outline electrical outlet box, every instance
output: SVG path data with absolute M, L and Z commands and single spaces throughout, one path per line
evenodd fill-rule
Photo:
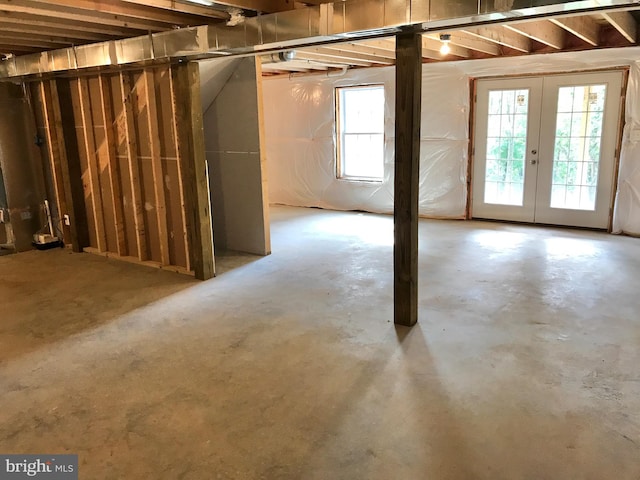
M 70 216 L 67 214 L 66 213 L 63 217 L 65 226 L 70 226 Z

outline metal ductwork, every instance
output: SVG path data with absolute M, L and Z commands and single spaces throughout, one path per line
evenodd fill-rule
M 623 9 L 640 4 L 640 0 L 585 0 L 552 4 L 547 0 L 353 0 L 326 4 L 249 18 L 234 26 L 219 24 L 181 29 L 128 39 L 93 44 L 10 58 L 0 62 L 0 79 L 23 79 L 28 76 L 99 67 L 118 66 L 185 59 L 197 59 L 236 55 L 264 54 L 301 46 L 391 35 L 401 30 L 412 29 L 419 31 L 442 31 L 489 23 L 497 23 L 601 10 Z M 519 9 L 500 11 L 514 7 Z
M 294 60 L 296 57 L 296 52 L 292 50 L 288 50 L 259 56 L 263 64 L 267 64 L 287 62 Z

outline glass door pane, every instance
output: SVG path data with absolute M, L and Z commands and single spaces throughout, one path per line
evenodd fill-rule
M 550 76 L 544 78 L 540 140 L 540 150 L 535 213 L 535 222 L 597 228 L 607 228 L 610 216 L 620 115 L 620 93 L 622 89 L 622 71 L 613 71 Z
M 477 218 L 501 219 L 528 222 L 532 222 L 534 218 L 536 178 L 537 174 L 537 145 L 539 134 L 542 91 L 542 78 L 523 78 L 497 79 L 478 80 L 476 91 L 476 109 L 474 134 L 472 215 Z
M 606 85 L 589 85 L 560 87 L 558 91 L 558 97 L 554 146 L 551 199 L 550 204 L 551 208 L 573 209 L 595 211 L 596 202 L 601 142 L 606 91 Z
M 487 145 L 484 202 L 492 204 L 513 205 L 522 206 L 524 198 L 524 184 L 525 174 L 524 169 L 525 153 L 527 142 L 527 133 L 529 94 L 529 89 L 519 89 L 517 90 L 494 90 L 489 92 L 489 109 L 487 121 Z

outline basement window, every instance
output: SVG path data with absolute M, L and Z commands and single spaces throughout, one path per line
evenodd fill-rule
M 382 182 L 384 171 L 384 85 L 367 85 L 361 86 L 340 87 L 336 88 L 336 98 L 337 178 L 349 180 L 363 181 Z

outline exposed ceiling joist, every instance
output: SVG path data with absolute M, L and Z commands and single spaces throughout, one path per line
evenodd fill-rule
M 389 52 L 393 52 L 392 53 L 395 58 L 395 38 L 382 38 L 378 39 L 365 40 L 358 43 L 364 45 L 381 50 Z
M 365 44 L 348 43 L 346 44 L 340 44 L 341 47 L 350 51 L 361 53 L 391 60 L 395 61 L 395 51 L 386 49 L 378 48 L 374 46 L 365 45 Z
M 147 5 L 139 4 L 131 4 L 114 0 L 115 1 L 106 2 L 99 0 L 30 0 L 34 4 L 46 4 L 55 6 L 61 8 L 66 8 L 81 11 L 97 12 L 149 21 L 160 22 L 170 25 L 179 25 L 183 24 L 196 25 L 206 23 L 207 19 L 211 17 L 222 19 L 226 19 L 228 15 L 222 11 L 212 10 L 212 14 L 205 16 L 196 15 L 183 12 L 154 8 Z
M 64 17 L 53 17 L 42 15 L 34 15 L 12 12 L 4 12 L 0 22 L 18 25 L 34 26 L 44 29 L 41 31 L 48 31 L 49 28 L 66 29 L 70 31 L 76 30 L 82 32 L 99 33 L 120 38 L 135 36 L 139 34 L 141 30 L 103 25 L 99 21 L 93 22 L 75 22 Z M 1 12 L 3 7 L 0 7 Z
M 296 0 L 202 0 L 202 6 L 186 0 L 0 0 L 0 52 L 18 55 L 123 38 L 140 37 L 148 41 L 147 34 L 190 26 L 220 23 L 230 17 L 226 6 L 263 12 L 274 12 L 293 8 Z M 550 48 L 540 48 L 540 44 L 559 50 L 597 47 L 616 47 L 635 44 L 637 37 L 637 25 L 633 11 L 639 6 L 629 5 L 627 11 L 621 8 L 571 14 L 564 12 L 558 17 L 551 15 L 545 19 L 524 17 L 515 23 L 473 25 L 436 33 L 431 30 L 423 35 L 422 56 L 425 61 L 445 61 L 522 53 L 548 52 Z M 297 49 L 298 55 L 292 62 L 284 62 L 266 67 L 269 72 L 284 71 L 309 71 L 335 68 L 391 65 L 395 64 L 395 38 L 389 37 L 367 40 L 345 39 L 344 43 L 321 44 Z M 440 33 L 448 33 L 450 53 L 446 55 L 441 54 Z M 250 20 L 255 29 L 257 19 Z
M 121 0 L 122 3 L 156 8 L 173 12 L 186 13 L 205 17 L 218 18 L 220 11 L 208 6 L 196 4 L 184 1 L 182 2 L 174 0 Z
M 69 42 L 53 41 L 44 39 L 32 38 L 17 38 L 14 36 L 10 37 L 0 34 L 0 43 L 5 44 L 9 43 L 13 44 L 17 46 L 23 46 L 37 48 L 39 49 L 44 48 L 53 49 L 62 48 L 71 44 Z
M 220 6 L 225 6 L 268 13 L 290 10 L 294 8 L 294 0 L 213 0 L 210 3 Z M 121 0 L 124 2 L 135 4 L 151 6 L 168 10 L 207 16 L 207 12 L 215 12 L 215 9 L 205 5 L 198 5 L 184 1 L 168 0 Z
M 323 64 L 328 64 L 344 66 L 370 67 L 372 63 L 364 61 L 351 59 L 347 61 L 331 55 L 325 55 L 319 54 L 302 49 L 300 50 L 296 50 L 296 58 L 314 61 Z M 284 68 L 286 64 L 280 63 L 280 68 Z
M 12 43 L 8 44 L 2 43 L 0 41 L 0 52 L 10 52 L 16 55 L 26 54 L 31 53 L 35 53 L 41 51 L 41 48 L 37 48 L 29 47 L 18 46 Z
M 553 18 L 548 21 L 563 28 L 574 35 L 593 46 L 599 46 L 599 37 L 600 27 L 593 17 L 589 16 L 581 16 L 577 17 L 573 17 Z
M 496 43 L 488 41 L 473 35 L 471 35 L 463 31 L 450 32 L 450 43 L 451 53 L 455 55 L 454 50 L 455 46 L 464 48 L 464 49 L 477 51 L 483 53 L 495 56 L 500 54 L 500 48 Z M 439 41 L 439 34 L 427 34 L 426 37 Z
M 105 13 L 101 11 L 87 12 L 73 8 L 30 0 L 0 0 L 0 9 L 5 15 L 8 13 L 23 14 L 27 19 L 30 16 L 45 16 L 56 17 L 60 19 L 64 19 L 69 22 L 88 23 L 98 23 L 107 26 L 137 30 L 148 31 L 160 31 L 167 28 L 166 23 L 149 20 L 145 20 L 130 16 Z
M 103 41 L 109 39 L 109 36 L 101 33 L 95 33 L 76 30 L 72 30 L 68 28 L 58 28 L 49 26 L 45 30 L 37 25 L 28 25 L 16 23 L 12 23 L 4 22 L 4 17 L 0 22 L 0 31 L 6 34 L 11 33 L 12 36 L 21 34 L 28 35 L 41 35 L 45 33 L 52 36 L 68 38 L 71 43 L 81 43 L 81 41 Z
M 464 31 L 470 35 L 475 36 L 484 40 L 492 42 L 525 53 L 529 53 L 532 48 L 532 43 L 530 38 L 512 30 L 507 29 L 502 26 L 497 25 L 490 27 L 481 27 L 465 29 Z
M 390 65 L 396 63 L 392 60 L 381 56 L 361 53 L 352 51 L 347 48 L 344 48 L 340 45 L 329 45 L 322 47 L 313 47 L 305 49 L 305 51 L 332 56 L 336 58 L 349 61 L 350 60 L 363 61 L 375 64 L 379 64 Z
M 636 43 L 637 33 L 637 22 L 631 13 L 626 11 L 620 12 L 604 12 L 600 15 L 631 43 Z
M 564 48 L 566 35 L 566 31 L 562 28 L 548 21 L 544 20 L 542 21 L 526 22 L 510 24 L 504 24 L 505 28 L 529 37 L 529 38 L 556 49 L 560 50 Z

